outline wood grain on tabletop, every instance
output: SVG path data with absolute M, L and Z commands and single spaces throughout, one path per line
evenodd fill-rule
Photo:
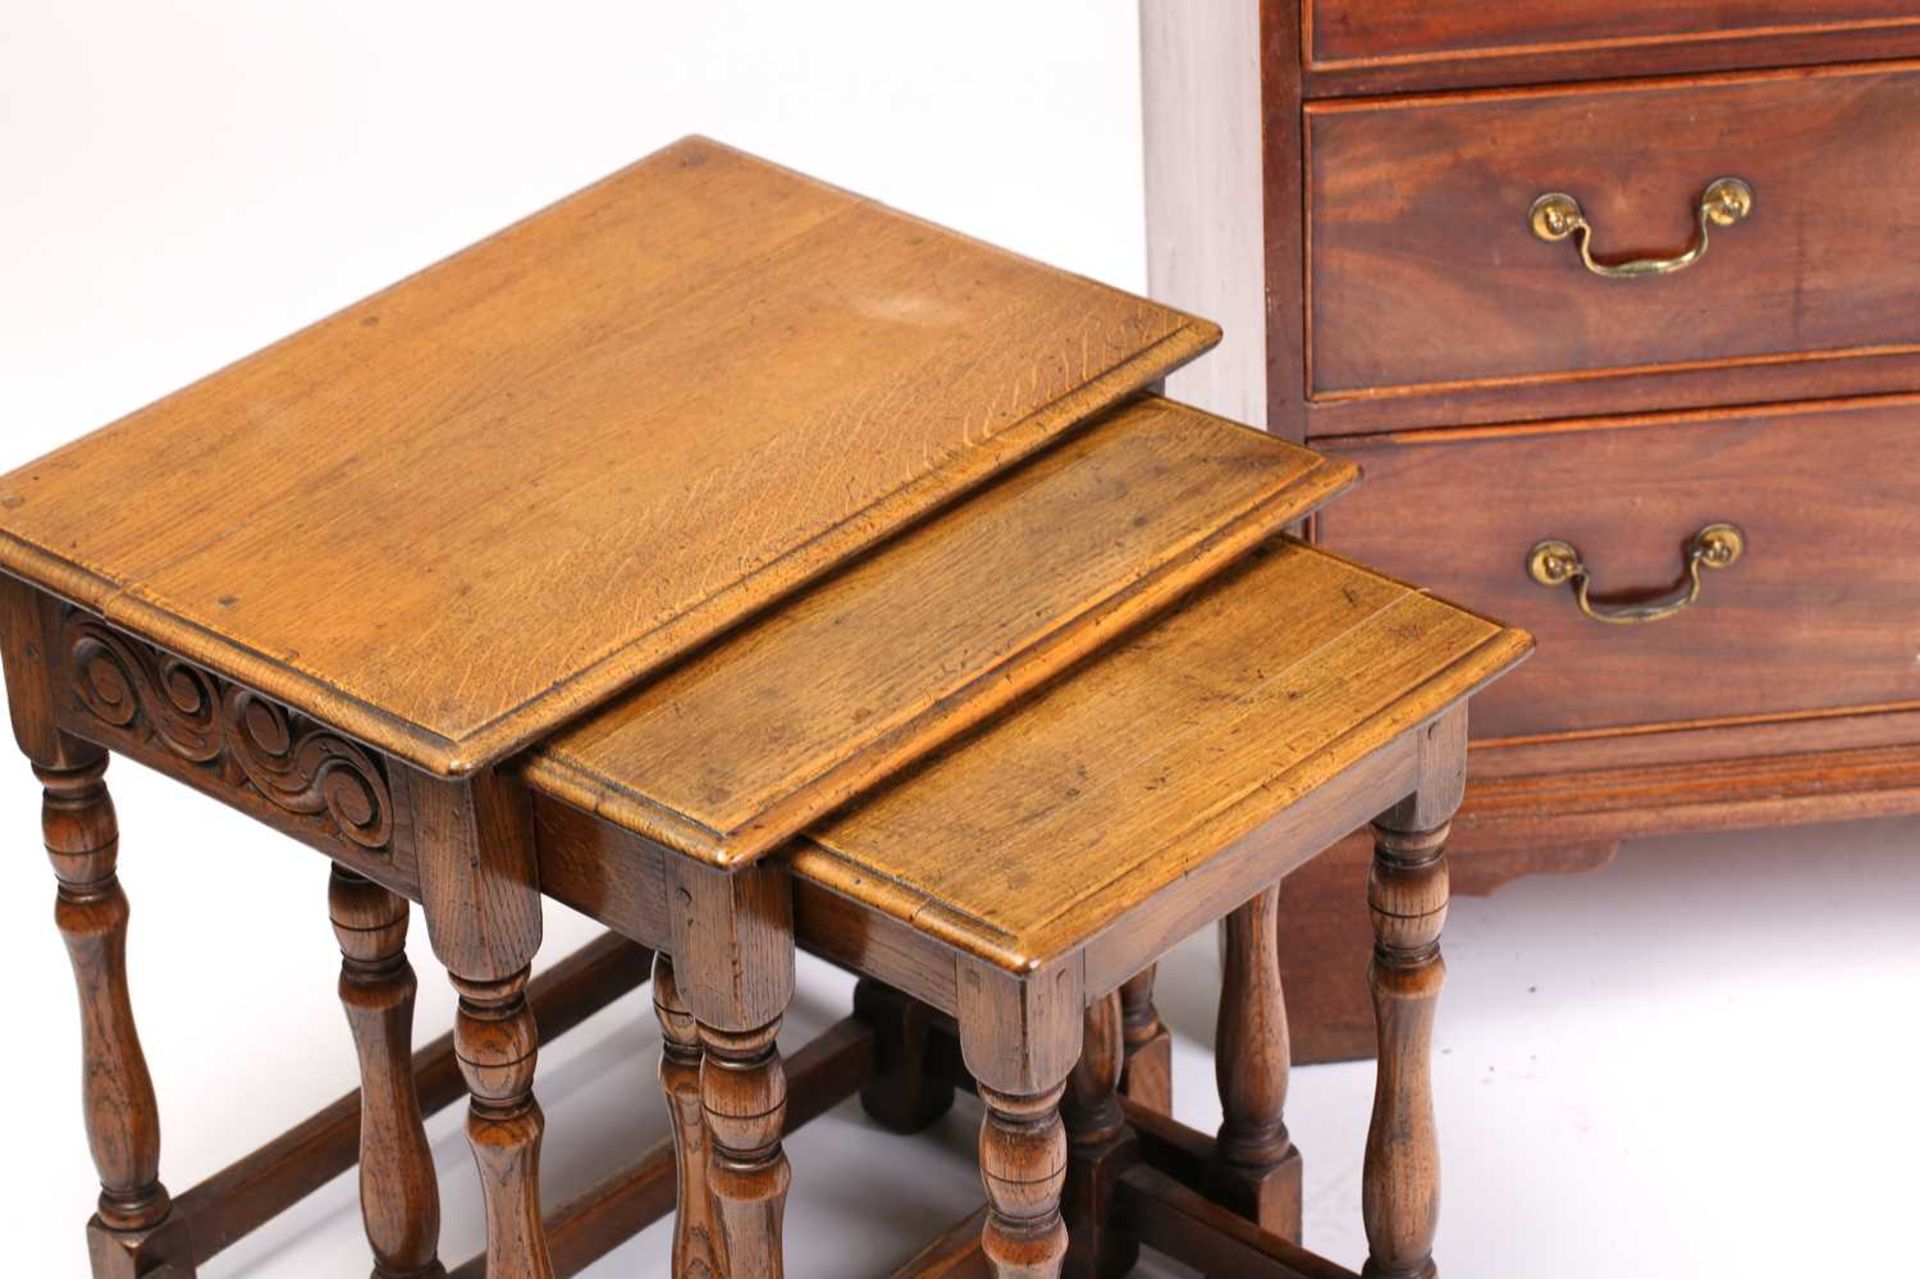
M 496 759 L 1203 350 L 1218 330 L 1169 309 L 1010 255 L 701 139 L 678 143 L 419 274 L 0 480 L 0 566 L 431 771 L 461 774 Z
M 1060 956 L 1382 744 L 1431 718 L 1518 660 L 1531 645 L 1529 637 L 1288 538 L 1255 552 L 1177 609 L 1127 637 L 1027 703 L 810 831 L 793 855 L 794 871 L 992 962 L 1021 971 Z
M 532 786 L 682 851 L 722 864 L 753 857 L 783 842 L 816 818 L 1039 684 L 1350 483 L 1358 472 L 1275 438 L 1153 396 L 1128 405 L 826 581 L 745 626 L 665 675 L 545 742 L 521 769 Z

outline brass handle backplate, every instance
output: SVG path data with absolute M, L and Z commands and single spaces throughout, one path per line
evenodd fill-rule
M 1551 242 L 1573 237 L 1583 265 L 1593 274 L 1609 278 L 1636 278 L 1671 274 L 1686 269 L 1701 260 L 1708 252 L 1710 227 L 1731 227 L 1746 219 L 1752 211 L 1755 198 L 1752 186 L 1740 178 L 1726 177 L 1710 183 L 1701 197 L 1697 207 L 1698 235 L 1692 246 L 1678 256 L 1658 259 L 1638 259 L 1615 263 L 1597 261 L 1592 252 L 1593 230 L 1577 200 L 1570 194 L 1552 193 L 1539 196 L 1529 211 L 1529 224 L 1537 238 Z
M 1545 540 L 1532 547 L 1527 559 L 1528 575 L 1541 586 L 1556 587 L 1571 583 L 1580 612 L 1597 622 L 1615 625 L 1647 624 L 1671 617 L 1693 605 L 1702 595 L 1702 571 L 1724 569 L 1738 562 L 1745 550 L 1746 537 L 1738 525 L 1721 521 L 1702 528 L 1688 541 L 1685 564 L 1687 586 L 1678 598 L 1614 607 L 1596 607 L 1590 598 L 1591 578 L 1575 546 L 1561 539 Z

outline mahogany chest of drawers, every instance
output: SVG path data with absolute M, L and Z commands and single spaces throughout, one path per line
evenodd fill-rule
M 1367 482 L 1313 527 L 1320 542 L 1523 626 L 1541 641 L 1537 660 L 1475 704 L 1471 791 L 1456 828 L 1456 890 L 1487 892 L 1520 873 L 1601 865 L 1624 835 L 1920 810 L 1920 232 L 1920 6 L 1905 0 L 1598 0 L 1574 7 L 1529 0 L 1142 0 L 1151 282 L 1156 296 L 1224 323 L 1223 347 L 1171 381 L 1171 392 L 1361 464 Z M 1297 1055 L 1312 1060 L 1365 1052 L 1364 922 L 1338 910 L 1362 864 L 1356 853 L 1289 885 L 1286 937 Z

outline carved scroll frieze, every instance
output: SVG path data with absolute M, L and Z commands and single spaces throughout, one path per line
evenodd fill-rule
M 117 728 L 132 729 L 142 725 L 176 755 L 198 764 L 216 761 L 222 750 L 218 693 L 212 677 L 175 657 L 137 643 L 82 613 L 72 612 L 67 615 L 66 634 L 75 691 L 83 705 L 102 721 Z
M 218 772 L 232 785 L 252 790 L 283 812 L 326 822 L 336 835 L 375 854 L 389 852 L 393 836 L 393 800 L 383 763 L 370 752 L 315 721 L 109 627 L 97 617 L 74 609 L 65 616 L 63 631 L 74 695 L 85 710 L 104 725 L 159 744 L 177 758 Z

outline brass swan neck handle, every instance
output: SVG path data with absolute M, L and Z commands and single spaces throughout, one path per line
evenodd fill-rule
M 1629 279 L 1673 274 L 1694 265 L 1707 255 L 1710 227 L 1730 227 L 1748 218 L 1756 201 L 1752 186 L 1740 178 L 1726 176 L 1708 184 L 1697 205 L 1698 234 L 1692 246 L 1675 257 L 1608 263 L 1596 260 L 1592 252 L 1593 229 L 1578 201 L 1572 195 L 1557 192 L 1539 196 L 1529 210 L 1529 225 L 1540 240 L 1553 242 L 1572 237 L 1587 271 L 1604 278 Z
M 1742 530 L 1733 523 L 1715 522 L 1699 530 L 1688 542 L 1685 569 L 1689 585 L 1678 598 L 1614 607 L 1596 607 L 1590 598 L 1591 577 L 1576 548 L 1566 540 L 1548 539 L 1533 546 L 1526 561 L 1530 578 L 1542 586 L 1557 587 L 1571 582 L 1579 610 L 1593 621 L 1613 625 L 1647 624 L 1673 617 L 1697 602 L 1702 593 L 1702 570 L 1717 570 L 1731 566 L 1743 556 L 1747 540 Z

